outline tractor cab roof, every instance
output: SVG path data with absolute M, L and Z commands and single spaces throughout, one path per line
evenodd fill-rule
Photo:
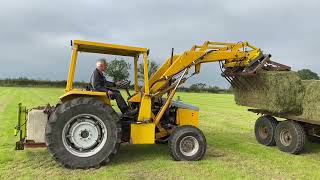
M 86 41 L 80 40 L 75 40 L 71 43 L 78 46 L 78 51 L 83 52 L 93 53 L 106 54 L 114 55 L 127 56 L 135 57 L 142 53 L 148 53 L 148 49 L 146 48 L 137 47 L 131 46 L 120 45 L 103 43 L 97 42 Z

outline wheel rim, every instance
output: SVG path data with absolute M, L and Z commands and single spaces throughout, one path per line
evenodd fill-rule
M 291 144 L 292 140 L 292 136 L 289 130 L 285 129 L 283 129 L 280 133 L 280 140 L 281 144 L 283 144 L 285 146 L 289 146 Z
M 107 138 L 107 129 L 105 125 L 102 120 L 98 117 L 94 115 L 90 114 L 80 114 L 70 119 L 66 124 L 63 129 L 62 134 L 62 140 L 65 147 L 70 153 L 79 157 L 87 157 L 92 156 L 99 152 L 104 146 L 106 142 Z
M 262 139 L 266 139 L 268 137 L 269 131 L 268 133 L 268 128 L 265 126 L 263 126 L 259 128 L 259 135 Z
M 196 154 L 198 152 L 199 148 L 199 143 L 197 139 L 195 137 L 191 136 L 187 136 L 183 138 L 180 142 L 180 147 L 179 145 L 181 153 L 186 156 L 192 156 Z

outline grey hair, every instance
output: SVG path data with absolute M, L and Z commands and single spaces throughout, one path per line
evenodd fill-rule
M 108 65 L 107 64 L 106 59 L 102 58 L 98 60 L 97 59 L 96 65 L 97 67 L 101 65 L 100 64 Z

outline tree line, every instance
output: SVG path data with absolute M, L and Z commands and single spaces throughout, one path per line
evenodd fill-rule
M 302 80 L 319 80 L 319 78 L 318 74 L 314 72 L 309 69 L 300 69 L 302 70 L 298 70 L 297 72 L 299 76 Z
M 36 86 L 43 87 L 65 87 L 67 82 L 65 81 L 67 80 L 42 80 L 30 79 L 26 77 L 20 77 L 18 78 L 12 78 L 0 79 L 0 86 L 15 86 L 32 87 Z M 84 87 L 88 84 L 86 82 L 82 81 L 77 81 L 75 82 L 74 83 L 74 87 Z
M 48 80 L 39 80 L 31 79 L 24 77 L 20 77 L 18 78 L 12 78 L 0 79 L 0 86 L 7 87 L 53 87 L 62 88 L 66 87 L 66 80 L 54 80 L 56 81 Z M 178 91 L 183 92 L 197 92 L 218 93 L 231 93 L 232 91 L 228 89 L 224 89 L 216 86 L 206 86 L 208 85 L 203 86 L 203 83 L 196 83 L 194 84 L 193 84 L 189 87 L 180 87 L 179 86 Z M 74 87 L 77 88 L 85 89 L 88 84 L 88 82 L 82 81 L 75 81 L 73 84 Z M 131 85 L 130 85 L 129 89 L 133 90 L 135 86 Z
M 112 60 L 108 65 L 108 67 L 106 70 L 106 74 L 112 78 L 115 82 L 124 79 L 128 79 L 129 77 L 129 71 L 131 67 L 130 63 L 124 60 L 120 60 L 114 59 L 116 60 Z M 310 80 L 314 79 L 315 80 L 319 80 L 319 78 L 318 74 L 314 72 L 309 69 L 302 69 L 297 71 L 297 72 L 299 76 L 302 80 Z M 149 62 L 148 71 L 149 69 L 148 73 L 149 79 L 152 75 L 152 74 L 156 72 L 159 67 L 159 63 L 158 65 L 155 61 L 151 61 Z M 197 83 L 190 87 L 192 89 L 206 89 L 211 88 L 216 89 L 218 88 L 214 86 L 212 87 L 204 85 L 206 84 L 201 83 Z M 143 82 L 144 72 L 143 63 L 138 64 L 138 77 L 141 82 Z
M 54 80 L 56 81 L 48 80 L 39 80 L 31 79 L 24 77 L 20 77 L 18 78 L 12 78 L 0 79 L 0 86 L 27 86 L 56 87 L 66 87 L 66 80 Z M 129 71 L 132 65 L 125 60 L 121 59 L 114 59 L 109 63 L 105 73 L 111 78 L 116 82 L 122 80 L 127 80 L 129 77 Z M 231 93 L 233 88 L 225 89 L 215 86 L 209 86 L 204 83 L 196 83 L 188 87 L 179 87 L 177 91 L 192 92 L 197 92 L 220 93 Z M 318 74 L 314 72 L 309 69 L 302 69 L 297 72 L 301 79 L 307 80 L 314 79 L 319 80 Z M 149 62 L 148 72 L 149 78 L 156 72 L 159 66 L 154 60 Z M 141 85 L 143 82 L 144 72 L 143 63 L 138 64 L 138 78 Z M 74 82 L 74 87 L 81 88 L 85 88 L 89 83 L 82 81 Z M 129 86 L 133 89 L 133 85 Z

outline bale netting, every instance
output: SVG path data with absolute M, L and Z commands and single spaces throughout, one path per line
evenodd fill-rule
M 259 71 L 255 76 L 245 77 L 237 77 L 235 83 L 234 91 L 235 97 L 235 102 L 239 105 L 247 106 L 260 109 L 266 110 L 273 113 L 289 113 L 293 115 L 298 115 L 302 113 L 302 102 L 304 94 L 304 89 L 302 85 L 302 82 L 297 73 L 292 71 Z
M 302 83 L 304 87 L 305 91 L 303 100 L 302 102 L 303 112 L 301 116 L 298 116 L 305 119 L 314 120 L 320 120 L 320 81 L 318 80 L 303 80 Z

